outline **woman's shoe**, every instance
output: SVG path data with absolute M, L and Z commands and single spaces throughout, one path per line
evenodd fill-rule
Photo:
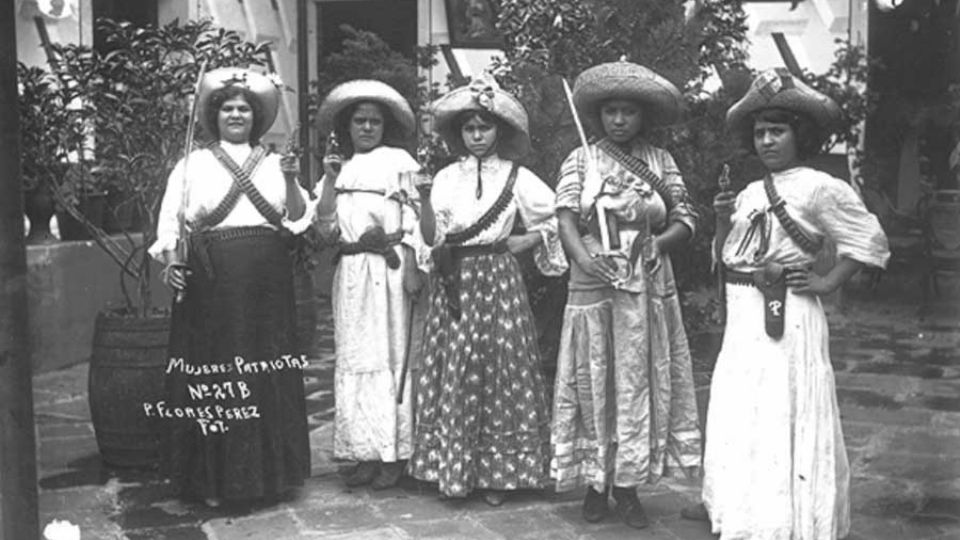
M 582 511 L 583 518 L 590 523 L 595 523 L 600 521 L 605 517 L 608 512 L 608 492 L 606 488 L 601 492 L 595 491 L 592 487 L 588 487 L 586 495 L 584 499 Z
M 345 483 L 348 487 L 356 487 L 368 484 L 370 484 L 376 476 L 379 468 L 377 462 L 361 462 L 353 473 L 346 478 Z
M 491 506 L 496 507 L 501 506 L 507 497 L 507 493 L 505 491 L 497 490 L 485 490 L 481 492 L 481 496 L 486 503 Z
M 381 463 L 379 473 L 373 480 L 371 486 L 374 490 L 381 490 L 390 488 L 395 486 L 399 480 L 403 472 L 404 467 L 402 462 L 387 462 Z
M 636 494 L 635 488 L 613 487 L 613 496 L 616 502 L 616 511 L 625 524 L 631 527 L 639 529 L 645 528 L 649 526 L 649 520 Z
M 697 503 L 699 504 L 689 506 L 681 509 L 681 517 L 688 520 L 701 521 L 710 521 L 709 515 L 705 507 L 702 503 Z

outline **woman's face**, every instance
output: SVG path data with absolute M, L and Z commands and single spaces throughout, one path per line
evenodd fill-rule
M 606 136 L 617 143 L 625 143 L 636 137 L 640 132 L 643 126 L 643 110 L 641 105 L 631 100 L 615 99 L 604 102 L 600 108 L 600 118 Z
M 218 128 L 220 139 L 237 144 L 249 142 L 254 120 L 254 112 L 249 103 L 242 96 L 235 96 L 224 101 L 219 108 L 218 117 Z
M 768 170 L 776 172 L 791 168 L 799 164 L 799 155 L 796 135 L 790 124 L 759 120 L 754 123 L 753 137 L 755 149 L 759 157 Z
M 379 107 L 372 103 L 361 103 L 352 114 L 349 125 L 349 131 L 354 151 L 358 153 L 369 152 L 381 144 L 384 132 L 384 117 Z
M 496 146 L 498 135 L 498 128 L 496 124 L 491 122 L 487 122 L 478 116 L 473 116 L 462 125 L 461 129 L 461 133 L 465 147 L 470 154 L 477 157 L 484 157 L 492 153 Z

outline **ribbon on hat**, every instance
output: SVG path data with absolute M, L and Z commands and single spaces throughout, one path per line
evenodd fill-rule
M 477 81 L 478 84 L 471 84 L 470 88 L 474 101 L 483 109 L 487 111 L 492 111 L 493 107 L 493 103 L 495 95 L 495 91 L 493 86 L 487 82 L 483 81 Z
M 757 86 L 758 91 L 765 99 L 770 100 L 777 94 L 784 90 L 794 88 L 795 86 L 793 75 L 785 69 L 781 68 L 777 68 L 764 72 L 759 76 Z

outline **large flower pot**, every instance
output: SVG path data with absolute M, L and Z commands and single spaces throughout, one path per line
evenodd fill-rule
M 103 462 L 110 466 L 152 468 L 159 464 L 159 426 L 156 419 L 146 418 L 143 403 L 155 403 L 164 399 L 164 372 L 167 362 L 167 352 L 170 324 L 169 317 L 140 318 L 119 316 L 108 312 L 100 312 L 96 318 L 88 381 L 89 403 L 97 442 Z
M 58 241 L 50 229 L 50 221 L 55 212 L 55 205 L 53 197 L 48 188 L 40 186 L 24 192 L 24 213 L 30 221 L 30 229 L 25 241 L 29 244 L 42 244 Z

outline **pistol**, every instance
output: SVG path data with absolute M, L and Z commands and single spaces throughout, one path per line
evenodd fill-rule
M 722 192 L 728 191 L 731 189 L 730 174 L 730 168 L 728 164 L 724 163 L 722 167 L 720 176 L 718 179 L 718 183 L 719 187 Z

